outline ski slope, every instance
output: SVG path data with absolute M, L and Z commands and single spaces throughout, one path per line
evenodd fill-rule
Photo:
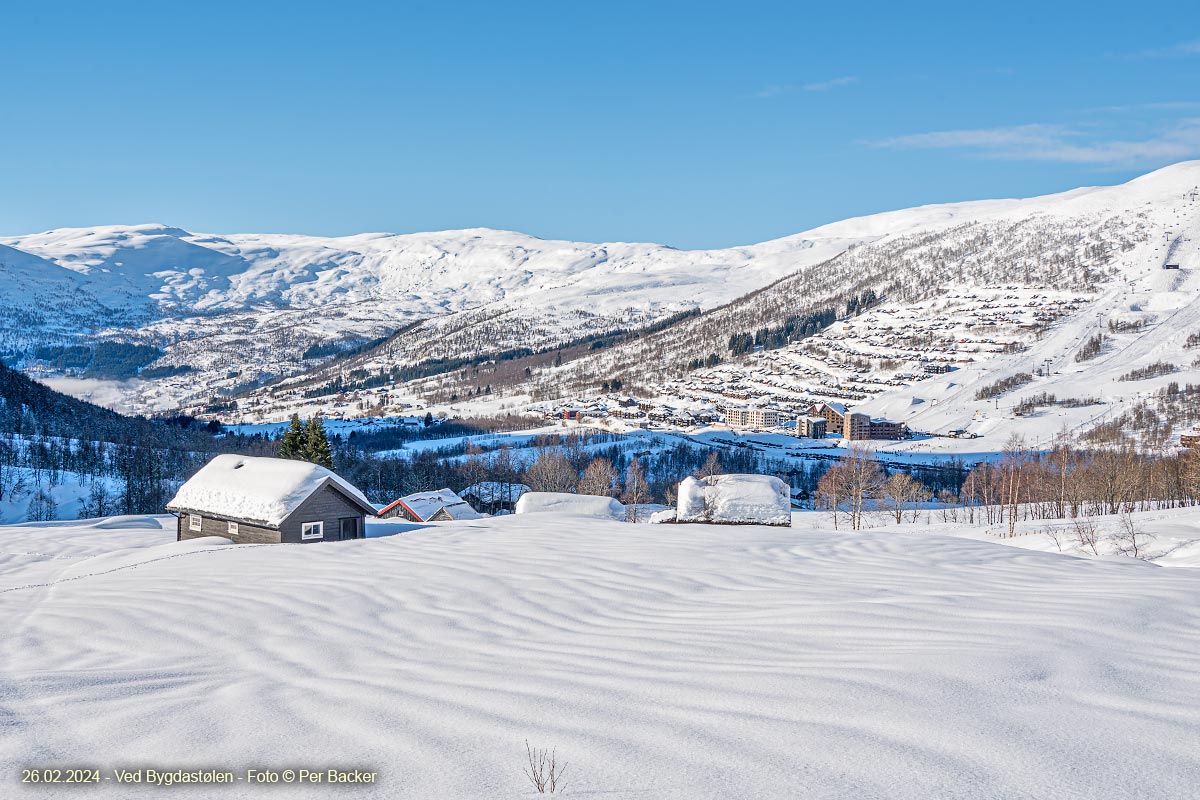
M 1046 446 L 1063 429 L 1076 436 L 1148 399 L 1169 384 L 1200 383 L 1200 370 L 1196 365 L 1200 350 L 1187 345 L 1188 336 L 1200 333 L 1200 201 L 1194 193 L 1182 193 L 1176 205 L 1156 222 L 1161 234 L 1141 250 L 1124 257 L 1122 273 L 1082 310 L 1053 324 L 1042 337 L 1030 340 L 1025 352 L 994 357 L 946 375 L 936 376 L 866 402 L 857 410 L 904 421 L 914 430 L 933 433 L 963 428 L 986 438 L 995 452 L 1012 433 L 1023 436 L 1030 445 Z M 1021 399 L 1045 392 L 1059 398 L 1093 398 L 1097 403 L 1077 408 L 1047 407 L 1017 418 L 1012 411 Z M 975 400 L 977 390 L 1001 378 L 1023 372 L 1034 375 L 1033 381 L 994 400 Z M 979 448 L 978 441 L 926 440 L 887 446 L 895 450 L 915 449 L 949 453 Z M 1131 371 L 1158 363 L 1175 365 L 1175 372 L 1139 380 L 1123 380 Z M 1085 342 L 1098 334 L 1106 337 L 1100 355 L 1080 362 L 1076 357 Z M 1125 332 L 1112 332 L 1111 322 L 1141 325 Z M 1180 420 L 1170 420 L 1178 430 L 1188 427 Z
M 1125 560 L 1088 560 L 913 530 L 845 534 L 811 527 L 644 526 L 546 513 L 424 526 L 369 525 L 375 539 L 316 545 L 232 546 L 217 538 L 174 543 L 170 518 L 132 518 L 0 528 L 0 769 L 9 781 L 26 764 L 229 768 L 354 767 L 378 772 L 377 783 L 356 789 L 357 796 L 400 798 L 517 798 L 534 794 L 523 775 L 524 746 L 553 747 L 568 764 L 568 795 L 640 798 L 1021 798 L 1189 799 L 1200 779 L 1200 572 Z M 256 787 L 174 788 L 178 797 L 329 797 L 327 787 Z M 78 786 L 19 791 L 29 797 L 79 797 Z M 127 797 L 129 788 L 102 782 L 88 796 Z

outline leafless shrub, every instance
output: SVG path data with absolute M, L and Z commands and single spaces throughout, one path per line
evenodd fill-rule
M 1093 520 L 1085 518 L 1076 519 L 1073 525 L 1073 530 L 1078 546 L 1082 549 L 1090 549 L 1094 555 L 1098 555 L 1097 545 L 1099 540 L 1099 535 L 1096 524 Z
M 1052 540 L 1056 545 L 1058 552 L 1063 552 L 1063 547 L 1064 531 L 1060 528 L 1051 525 L 1047 525 L 1042 529 L 1042 533 Z
M 562 779 L 567 767 L 567 762 L 559 764 L 556 759 L 556 748 L 549 749 L 543 748 L 532 748 L 527 739 L 525 742 L 528 765 L 522 770 L 540 794 L 552 794 L 563 791 L 566 787 Z
M 1146 548 L 1151 537 L 1140 528 L 1129 513 L 1121 513 L 1119 522 L 1120 527 L 1111 537 L 1119 553 L 1135 558 L 1146 558 Z

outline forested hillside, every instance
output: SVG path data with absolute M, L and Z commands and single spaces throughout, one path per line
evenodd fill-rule
M 216 452 L 269 453 L 275 446 L 259 436 L 214 436 L 220 427 L 185 417 L 154 419 L 127 416 L 55 391 L 0 363 L 0 510 L 7 516 L 26 516 L 31 519 L 56 519 L 65 515 L 101 516 L 116 513 L 160 513 L 176 486 Z

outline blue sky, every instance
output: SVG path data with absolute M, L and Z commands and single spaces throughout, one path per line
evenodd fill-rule
M 1190 3 L 894 3 L 517 2 L 243 3 L 27 3 L 5 7 L 0 55 L 0 233 L 14 234 L 59 227 L 156 221 L 205 232 L 300 232 L 335 235 L 382 230 L 402 232 L 482 226 L 519 230 L 549 238 L 659 241 L 685 248 L 749 244 L 851 216 L 932 202 L 1038 194 L 1090 184 L 1119 182 L 1167 163 L 1200 156 L 1200 4 Z

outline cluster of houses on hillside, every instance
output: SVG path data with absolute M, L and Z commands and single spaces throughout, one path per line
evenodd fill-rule
M 1003 353 L 1018 351 L 1051 321 L 1078 310 L 1087 298 L 1067 293 L 1013 286 L 995 286 L 940 293 L 926 301 L 905 306 L 886 303 L 859 316 L 844 318 L 816 334 L 775 349 L 757 349 L 742 360 L 704 368 L 647 388 L 665 404 L 693 408 L 708 407 L 720 410 L 735 406 L 755 405 L 777 410 L 783 424 L 807 415 L 814 402 L 857 405 L 883 393 L 924 380 L 936 380 L 960 368 Z M 854 424 L 851 434 L 885 437 L 897 435 L 894 428 L 876 419 L 874 425 Z M 724 420 L 735 427 L 758 427 L 736 413 Z M 844 423 L 829 426 L 828 434 L 845 436 Z
M 354 419 L 373 416 L 384 417 L 395 417 L 413 413 L 416 408 L 415 403 L 403 401 L 400 393 L 392 384 L 371 388 L 334 391 L 327 395 L 316 398 L 309 398 L 302 387 L 290 386 L 285 383 L 265 394 L 253 394 L 239 399 L 236 404 L 238 413 L 248 418 L 269 418 L 287 414 L 299 407 L 315 401 L 322 405 L 322 415 L 328 419 Z
M 601 397 L 548 409 L 547 417 L 585 420 L 611 417 L 642 426 L 661 424 L 683 427 L 720 421 L 734 428 L 768 430 L 782 427 L 803 438 L 902 439 L 908 434 L 902 423 L 845 410 L 888 391 L 926 380 L 940 380 L 962 367 L 1026 347 L 1028 341 L 1056 319 L 1079 310 L 1088 298 L 1071 293 L 1016 286 L 993 286 L 947 291 L 922 302 L 905 306 L 886 303 L 859 316 L 844 318 L 818 333 L 776 349 L 758 349 L 740 361 L 703 368 L 649 387 L 656 404 L 625 398 Z M 813 417 L 825 419 L 825 433 L 820 433 L 820 424 Z
M 704 406 L 686 409 L 627 397 L 598 397 L 585 402 L 553 407 L 543 413 L 548 420 L 587 421 L 607 418 L 618 419 L 645 427 L 655 424 L 688 427 L 722 422 L 734 429 L 763 430 L 785 428 L 798 438 L 822 439 L 831 434 L 850 440 L 900 440 L 906 437 L 905 424 L 850 411 L 845 404 L 834 402 L 768 405 L 761 403 L 727 403 L 718 407 Z
M 709 408 L 689 409 L 657 404 L 646 400 L 638 401 L 631 397 L 601 397 L 554 407 L 543 412 L 545 418 L 551 420 L 583 421 L 607 418 L 620 419 L 646 428 L 653 424 L 671 425 L 681 427 L 710 424 L 720 419 L 715 410 Z
M 830 432 L 850 441 L 871 440 L 901 440 L 906 436 L 905 424 L 850 411 L 844 404 L 827 402 L 812 404 L 808 411 L 796 419 L 792 433 L 800 438 L 824 439 Z M 726 407 L 725 412 L 726 423 L 733 427 L 761 429 L 780 426 L 781 417 L 778 411 L 756 406 L 744 407 Z

